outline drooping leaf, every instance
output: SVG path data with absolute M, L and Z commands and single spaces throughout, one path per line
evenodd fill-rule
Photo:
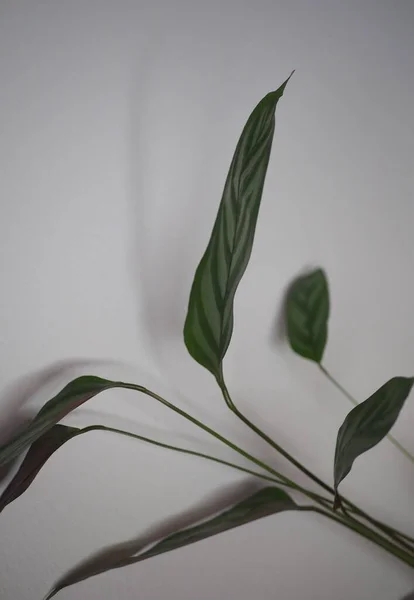
M 220 378 L 221 364 L 230 342 L 233 328 L 233 302 L 236 290 L 248 263 L 251 254 L 256 225 L 272 143 L 275 123 L 274 113 L 278 101 L 283 93 L 289 78 L 276 90 L 266 95 L 252 112 L 244 128 L 236 148 L 227 178 L 217 216 L 207 248 L 197 268 L 191 291 L 187 315 L 184 328 L 185 343 L 190 354 L 195 360 L 210 371 L 216 378 Z
M 329 292 L 327 280 L 323 269 L 316 269 L 310 273 L 299 277 L 294 281 L 288 293 L 286 307 L 287 333 L 290 344 L 293 350 L 298 354 L 317 363 L 321 363 L 327 339 L 329 311 Z
M 114 388 L 119 388 L 134 389 L 142 392 L 152 394 L 141 386 L 120 382 L 112 381 L 93 376 L 81 376 L 68 384 L 53 398 L 46 403 L 36 416 L 26 427 L 7 443 L 0 447 L 0 467 L 4 466 L 16 458 L 29 446 L 36 441 L 69 413 L 81 405 L 101 392 Z
M 133 541 L 104 550 L 81 563 L 57 581 L 54 587 L 44 600 L 49 600 L 64 588 L 110 570 L 130 565 L 166 552 L 171 551 L 221 533 L 261 518 L 284 511 L 299 509 L 287 493 L 277 487 L 266 487 L 228 509 L 221 514 L 192 527 L 176 532 L 157 543 L 148 550 L 143 552 L 144 548 L 148 545 L 147 541 L 143 543 L 141 538 L 135 542 Z
M 414 378 L 393 377 L 366 400 L 357 406 L 348 414 L 338 432 L 335 454 L 334 469 L 334 476 L 335 490 L 350 471 L 356 458 L 379 443 L 388 433 L 396 421 L 407 397 L 411 390 L 414 383 Z
M 60 425 L 55 425 L 32 444 L 18 471 L 0 497 L 0 513 L 9 504 L 19 497 L 26 491 L 49 458 L 66 442 L 78 434 L 81 429 Z

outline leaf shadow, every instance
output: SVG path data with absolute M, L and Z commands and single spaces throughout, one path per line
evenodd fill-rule
M 229 485 L 224 490 L 216 491 L 207 498 L 200 502 L 197 506 L 190 508 L 151 526 L 137 537 L 121 543 L 109 545 L 80 562 L 61 577 L 58 581 L 69 581 L 72 575 L 76 575 L 76 581 L 81 581 L 90 577 L 124 566 L 124 561 L 137 555 L 150 546 L 176 532 L 190 527 L 205 519 L 211 517 L 235 504 L 242 499 L 255 492 L 262 487 L 253 480 L 249 480 L 240 483 Z
M 105 360 L 74 358 L 72 359 L 64 359 L 18 378 L 7 386 L 2 392 L 0 396 L 0 437 L 1 445 L 6 444 L 9 440 L 20 432 L 33 418 L 37 411 L 32 408 L 30 410 L 25 406 L 32 398 L 37 393 L 44 387 L 59 378 L 63 377 L 73 370 L 84 368 L 90 365 L 101 365 L 105 363 Z M 0 482 L 6 477 L 13 468 L 16 462 L 15 460 L 0 469 Z
M 287 301 L 289 293 L 293 284 L 292 280 L 284 289 L 282 293 L 282 298 L 279 305 L 275 315 L 270 337 L 271 341 L 274 345 L 279 345 L 285 342 L 287 337 L 286 322 L 286 313 Z
M 176 104 L 165 105 L 165 92 L 159 88 L 159 75 L 165 68 L 165 58 L 160 50 L 154 53 L 154 47 L 163 48 L 164 41 L 161 36 L 155 45 L 153 38 L 145 52 L 144 68 L 135 76 L 130 95 L 129 128 L 129 142 L 130 246 L 129 266 L 136 294 L 139 299 L 139 309 L 138 320 L 145 323 L 146 340 L 153 355 L 164 369 L 168 369 L 170 359 L 165 350 L 166 344 L 172 343 L 173 348 L 184 347 L 182 336 L 186 310 L 191 284 L 188 274 L 194 272 L 204 248 L 200 238 L 205 235 L 206 244 L 222 192 L 221 184 L 216 197 L 210 201 L 209 187 L 204 184 L 220 165 L 219 158 L 206 141 L 211 130 L 219 127 L 219 122 L 212 120 L 211 110 L 200 110 L 185 116 L 172 113 Z M 184 185 L 181 180 L 182 167 L 175 172 L 163 163 L 164 154 L 157 151 L 157 145 L 163 147 L 169 143 L 179 144 L 183 144 L 182 153 L 189 166 Z M 161 198 L 166 193 L 154 186 L 153 180 L 161 176 L 170 188 L 170 204 Z M 213 211 L 211 226 L 204 226 Z M 200 247 L 200 257 L 190 250 Z M 192 145 L 190 153 L 186 144 Z M 186 217 L 179 218 L 179 213 Z

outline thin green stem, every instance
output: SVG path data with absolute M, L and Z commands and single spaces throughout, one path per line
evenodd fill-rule
M 240 466 L 236 464 L 204 453 L 168 444 L 143 436 L 120 429 L 101 425 L 93 425 L 82 429 L 76 434 L 78 435 L 94 431 L 104 431 L 119 434 L 163 448 L 175 451 L 181 453 L 191 455 L 211 461 L 234 469 L 240 471 L 269 482 L 287 487 L 291 489 L 297 490 L 297 485 L 293 486 L 275 477 L 269 476 L 247 468 Z M 326 508 L 330 508 L 331 502 L 325 498 L 308 490 L 308 494 L 314 501 L 324 505 Z
M 81 429 L 77 435 L 83 434 L 93 431 L 104 431 L 119 434 L 163 448 L 175 451 L 181 453 L 191 455 L 198 457 L 233 468 L 234 469 L 273 483 L 285 485 L 285 483 L 275 478 L 249 469 L 204 453 L 168 444 L 143 436 L 120 429 L 99 425 L 94 425 Z
M 253 423 L 243 414 L 238 409 L 231 398 L 223 378 L 222 376 L 217 382 L 222 392 L 225 401 L 227 405 L 233 413 L 253 431 L 299 470 L 323 489 L 332 495 L 335 495 L 335 491 L 328 485 L 310 471 L 279 445 Z
M 333 377 L 323 365 L 319 363 L 318 365 L 320 370 L 325 376 L 354 406 L 357 406 L 358 404 L 357 400 L 351 396 L 351 394 L 335 379 Z
M 114 433 L 122 435 L 160 447 L 182 453 L 199 457 L 234 469 L 273 483 L 285 485 L 284 483 L 273 477 L 268 476 L 207 454 L 183 448 L 168 444 L 143 436 L 120 429 L 101 425 L 93 425 L 85 428 L 81 429 L 77 435 L 84 434 L 93 431 L 102 431 Z M 352 517 L 345 512 L 345 519 L 317 507 L 299 507 L 299 511 L 310 511 L 318 513 L 359 533 L 368 539 L 376 542 L 389 551 L 391 547 L 383 538 L 372 532 L 367 533 L 369 530 Z M 328 503 L 327 508 L 329 508 L 329 501 L 323 498 L 317 497 Z M 399 553 L 398 557 L 407 562 Z M 410 546 L 406 546 L 406 549 L 411 550 Z M 394 549 L 391 553 L 395 554 Z
M 292 489 L 301 493 L 321 506 L 324 510 L 318 509 L 324 514 L 334 520 L 344 523 L 350 528 L 378 544 L 411 566 L 414 566 L 414 558 L 402 549 L 356 520 L 325 512 L 326 508 L 332 510 L 328 500 L 300 486 L 265 463 L 253 456 L 200 421 L 152 391 L 142 386 L 117 381 L 116 386 L 141 392 L 151 397 L 203 430 L 257 466 L 274 476 L 279 484 L 283 484 Z M 242 419 L 248 426 L 252 425 L 254 431 L 264 439 L 311 479 L 333 495 L 334 491 L 276 444 L 267 436 L 246 419 Z M 370 520 L 370 517 L 344 498 L 342 499 L 360 515 Z M 239 412 L 228 395 L 229 401 L 233 411 Z M 388 528 L 387 535 L 391 535 Z
M 396 529 L 384 524 L 366 513 L 349 501 L 346 500 L 347 508 L 342 507 L 343 512 L 348 518 L 353 519 L 353 514 L 355 514 L 367 521 L 381 531 L 414 553 L 414 539 Z
M 402 561 L 412 567 L 414 567 L 414 556 L 403 549 L 390 542 L 377 533 L 355 520 L 347 520 L 338 516 L 333 513 L 329 513 L 317 507 L 301 507 L 300 510 L 304 511 L 308 511 L 323 515 L 325 517 L 346 527 L 378 545 L 391 554 L 397 557 Z
M 301 493 L 325 507 L 327 500 L 301 487 L 291 480 L 262 461 L 253 456 L 223 436 L 200 421 L 165 399 L 147 388 L 138 385 L 121 382 L 116 382 L 116 386 L 121 388 L 134 390 L 145 394 L 151 397 L 203 430 L 248 460 L 277 478 L 279 483 L 283 483 L 288 487 Z
M 359 404 L 357 400 L 338 382 L 322 364 L 318 364 L 319 368 L 324 375 L 344 396 L 355 406 Z M 388 434 L 387 437 L 396 448 L 412 462 L 414 463 L 414 456 L 399 442 L 390 434 Z
M 230 410 L 243 422 L 252 430 L 297 468 L 326 491 L 335 496 L 334 490 L 305 467 L 276 443 L 265 433 L 240 412 L 231 397 L 221 373 L 220 379 L 216 380 L 222 392 L 225 401 Z M 372 518 L 367 514 L 345 498 L 341 497 L 344 504 L 354 509 L 357 514 L 369 522 L 391 538 L 407 548 L 408 546 L 406 542 L 400 538 L 399 532 L 391 528 Z
M 393 531 L 396 531 L 399 537 L 404 539 L 408 541 L 414 545 L 414 538 L 411 537 L 400 531 L 396 530 Z
M 390 528 L 375 520 L 370 518 L 369 522 L 399 545 L 412 554 L 414 550 L 413 546 L 405 540 L 400 538 L 399 532 Z M 361 523 L 346 509 L 342 507 L 343 512 L 348 519 L 359 524 Z

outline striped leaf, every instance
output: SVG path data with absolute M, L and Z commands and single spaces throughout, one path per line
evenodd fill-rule
M 68 384 L 53 398 L 47 402 L 32 421 L 9 442 L 0 447 L 0 467 L 4 466 L 16 458 L 29 446 L 36 441 L 69 413 L 85 402 L 101 392 L 120 385 L 115 382 L 109 381 L 98 377 L 90 376 L 83 376 L 74 380 Z
M 29 450 L 16 474 L 1 495 L 0 500 L 0 512 L 2 512 L 6 506 L 18 498 L 27 490 L 49 458 L 66 442 L 71 439 L 79 433 L 79 429 L 62 425 L 55 425 L 30 446 Z
M 238 503 L 231 508 L 212 518 L 192 527 L 173 533 L 147 550 L 143 552 L 144 548 L 148 545 L 148 538 L 129 541 L 104 550 L 82 562 L 57 581 L 54 587 L 44 600 L 49 600 L 64 588 L 110 570 L 130 565 L 202 540 L 264 517 L 288 510 L 301 510 L 285 492 L 275 487 L 267 487 Z
M 110 389 L 117 388 L 133 389 L 157 398 L 157 396 L 142 386 L 116 381 L 112 381 L 93 376 L 81 376 L 68 383 L 57 395 L 47 402 L 35 417 L 28 425 L 6 444 L 0 446 L 0 468 L 10 463 L 32 444 L 38 440 L 69 413 L 87 401 L 100 393 Z
M 291 348 L 298 354 L 319 364 L 322 359 L 327 339 L 329 311 L 329 294 L 328 283 L 324 271 L 319 268 L 306 275 L 297 278 L 288 291 L 286 307 L 287 333 Z
M 357 406 L 348 414 L 338 432 L 335 455 L 334 474 L 335 490 L 350 471 L 356 458 L 379 443 L 388 433 L 396 421 L 405 401 L 409 394 L 414 383 L 414 378 L 394 377 L 377 390 L 372 396 Z
M 278 101 L 283 94 L 288 79 L 276 90 L 266 95 L 252 112 L 244 128 L 236 148 L 227 178 L 217 216 L 207 248 L 197 268 L 191 291 L 187 315 L 184 328 L 185 343 L 190 354 L 195 360 L 210 371 L 219 380 L 221 375 L 221 364 L 230 342 L 233 328 L 233 303 L 236 290 L 250 258 L 258 215 L 272 143 L 275 123 L 274 113 Z

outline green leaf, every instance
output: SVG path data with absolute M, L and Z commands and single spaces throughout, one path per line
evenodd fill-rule
M 338 432 L 335 455 L 334 474 L 335 490 L 350 471 L 356 458 L 379 443 L 388 433 L 396 421 L 405 401 L 409 394 L 414 383 L 414 378 L 393 377 L 366 400 L 357 406 L 348 414 Z
M 247 266 L 251 254 L 258 215 L 272 143 L 275 123 L 274 113 L 278 101 L 283 94 L 288 79 L 276 90 L 266 95 L 252 112 L 243 130 L 235 151 L 225 185 L 217 216 L 207 248 L 197 268 L 191 291 L 187 315 L 184 328 L 185 343 L 190 354 L 196 361 L 206 368 L 219 380 L 221 373 L 221 364 L 230 342 L 233 328 L 233 301 L 239 283 Z
M 56 396 L 46 403 L 29 425 L 15 436 L 11 441 L 0 447 L 0 467 L 4 466 L 20 455 L 26 448 L 38 439 L 69 413 L 91 398 L 103 391 L 116 387 L 121 387 L 125 384 L 110 381 L 92 376 L 83 376 L 74 380 L 65 386 Z
M 327 339 L 329 311 L 329 294 L 328 283 L 324 271 L 319 268 L 306 275 L 297 278 L 293 283 L 288 293 L 286 307 L 287 333 L 290 344 L 293 350 L 298 354 L 317 363 L 321 363 Z
M 62 425 L 55 425 L 32 444 L 18 471 L 0 497 L 0 513 L 9 504 L 20 496 L 26 491 L 49 458 L 66 442 L 78 434 L 80 429 L 75 428 Z
M 36 441 L 69 413 L 90 399 L 100 393 L 113 388 L 133 389 L 159 399 L 157 396 L 142 386 L 116 381 L 112 381 L 93 376 L 81 376 L 68 384 L 53 398 L 46 403 L 33 420 L 26 427 L 7 443 L 0 447 L 0 468 L 9 463 L 16 458 L 29 446 Z
M 148 544 L 148 540 L 142 541 L 142 538 L 120 545 L 106 549 L 81 563 L 57 581 L 54 587 L 44 600 L 49 600 L 64 588 L 110 570 L 134 564 L 163 553 L 171 551 L 229 530 L 261 518 L 284 511 L 299 509 L 287 493 L 275 487 L 266 487 L 228 509 L 221 514 L 192 527 L 176 532 L 157 543 L 148 550 L 141 552 Z

